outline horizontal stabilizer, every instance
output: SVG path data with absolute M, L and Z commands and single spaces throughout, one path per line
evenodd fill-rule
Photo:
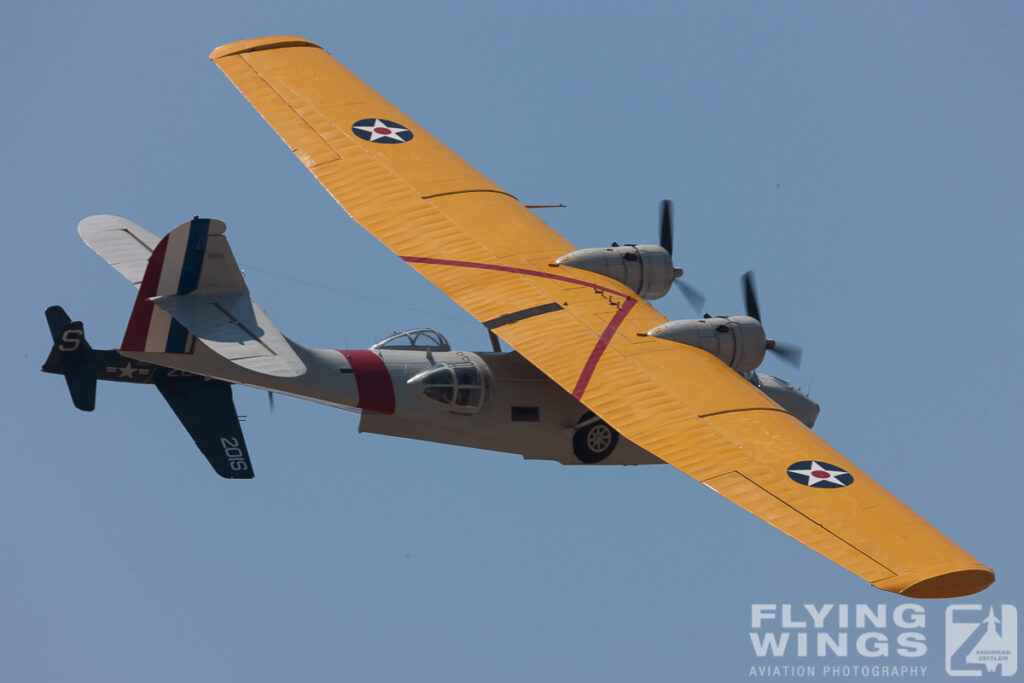
M 61 306 L 52 306 L 46 309 L 45 314 L 53 342 L 53 346 L 43 370 L 63 374 L 75 408 L 84 411 L 93 411 L 95 407 L 97 376 L 97 366 L 92 356 L 91 348 L 85 339 L 83 323 L 79 321 L 72 321 Z
M 44 311 L 54 345 L 42 368 L 44 372 L 64 375 L 76 408 L 91 412 L 95 406 L 97 380 L 142 384 L 154 383 L 204 455 L 219 475 L 226 478 L 253 478 L 253 471 L 233 401 L 230 384 L 219 380 L 154 365 L 125 357 L 115 350 L 93 350 L 85 340 L 82 322 L 72 320 L 60 306 L 51 306 Z
M 54 346 L 61 344 L 64 331 L 72 322 L 69 316 L 61 306 L 51 306 L 46 309 L 44 313 Z
M 253 470 L 232 397 L 230 384 L 197 376 L 185 377 L 162 377 L 155 382 L 158 389 L 211 465 L 220 477 L 247 479 L 254 478 Z
M 141 284 L 149 258 L 159 242 L 159 238 L 125 218 L 109 215 L 95 215 L 82 220 L 78 226 L 78 233 L 86 244 L 137 287 Z
M 292 347 L 252 298 L 226 239 L 223 234 L 227 226 L 221 221 L 197 218 L 177 227 L 161 240 L 149 258 L 136 303 L 121 348 L 126 352 L 167 353 L 188 353 L 192 350 L 189 333 L 216 353 L 249 370 L 278 377 L 293 377 L 305 374 L 306 368 Z
M 274 376 L 293 377 L 304 373 L 305 367 L 287 341 L 270 321 L 266 314 L 246 292 L 231 292 L 203 293 L 155 298 L 153 303 L 168 313 L 218 354 L 247 369 Z

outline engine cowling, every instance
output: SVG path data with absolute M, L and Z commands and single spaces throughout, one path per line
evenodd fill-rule
M 671 256 L 667 250 L 657 245 L 641 245 L 618 246 L 603 248 L 589 248 L 573 251 L 557 259 L 555 264 L 586 270 L 607 276 L 627 286 L 642 298 L 650 300 L 661 298 L 670 290 L 674 279 L 682 275 L 682 270 L 674 267 Z
M 738 372 L 752 371 L 760 365 L 764 358 L 767 345 L 767 340 L 763 327 L 756 319 L 746 316 L 730 316 L 699 319 L 673 321 L 649 330 L 646 335 L 677 342 L 700 348 L 714 355 Z

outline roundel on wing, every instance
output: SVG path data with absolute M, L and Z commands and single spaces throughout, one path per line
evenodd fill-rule
M 852 474 L 835 465 L 820 461 L 802 461 L 791 464 L 786 470 L 790 478 L 800 484 L 816 488 L 840 488 L 848 486 L 854 482 Z
M 352 126 L 352 130 L 355 135 L 362 139 L 377 143 L 396 144 L 407 142 L 413 138 L 413 134 L 408 128 L 393 121 L 377 118 L 367 118 L 355 122 Z

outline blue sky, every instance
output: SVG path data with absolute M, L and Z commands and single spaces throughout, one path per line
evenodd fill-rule
M 301 342 L 322 347 L 365 347 L 396 329 L 425 325 L 441 328 L 457 348 L 487 349 L 484 329 L 347 218 L 206 56 L 219 44 L 261 35 L 298 34 L 316 41 L 499 184 L 528 203 L 566 203 L 543 217 L 578 247 L 655 239 L 659 199 L 676 200 L 676 257 L 716 314 L 740 312 L 739 274 L 756 270 L 767 331 L 805 348 L 798 372 L 769 359 L 763 369 L 790 378 L 824 406 L 816 431 L 998 574 L 982 600 L 1022 606 L 1020 390 L 1024 369 L 1019 352 L 1024 157 L 1021 8 L 1017 3 L 412 3 L 41 2 L 8 8 L 0 32 L 6 154 L 0 168 L 8 244 L 2 278 L 8 321 L 2 400 L 5 441 L 0 492 L 0 678 L 13 681 L 354 680 L 622 681 L 745 680 L 755 659 L 748 639 L 751 603 L 899 603 L 669 468 L 568 468 L 491 453 L 357 434 L 355 415 L 281 397 L 272 417 L 260 391 L 235 391 L 258 477 L 249 483 L 219 480 L 152 388 L 102 385 L 95 414 L 76 412 L 60 379 L 37 371 L 50 346 L 42 309 L 62 303 L 98 348 L 117 346 L 135 291 L 79 241 L 74 226 L 87 214 L 118 213 L 160 235 L 195 214 L 223 219 L 252 291 L 281 330 Z M 928 654 L 912 663 L 942 671 L 942 603 L 928 603 Z M 656 305 L 672 318 L 693 316 L 684 299 L 670 296 Z

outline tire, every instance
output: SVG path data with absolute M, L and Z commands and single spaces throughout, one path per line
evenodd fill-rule
M 614 451 L 619 437 L 616 431 L 605 422 L 599 419 L 595 420 L 592 413 L 588 413 L 579 421 L 586 424 L 577 430 L 573 438 L 574 453 L 579 461 L 585 464 L 597 464 L 604 460 Z M 588 424 L 588 420 L 594 420 Z

